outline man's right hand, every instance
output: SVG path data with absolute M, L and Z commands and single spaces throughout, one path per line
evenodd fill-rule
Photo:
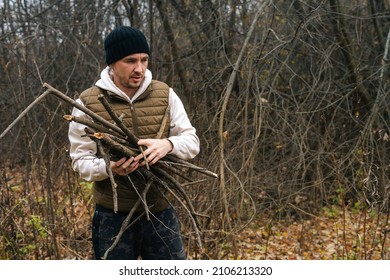
M 139 166 L 139 162 L 134 160 L 134 157 L 129 158 L 123 157 L 117 161 L 111 161 L 111 169 L 113 173 L 114 174 L 122 176 L 126 176 L 126 175 L 135 171 Z

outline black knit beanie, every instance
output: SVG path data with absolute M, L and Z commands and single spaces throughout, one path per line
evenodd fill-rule
M 106 38 L 104 42 L 104 46 L 106 54 L 106 60 L 107 66 L 114 62 L 123 58 L 124 57 L 134 53 L 145 53 L 149 54 L 149 47 L 145 37 L 143 33 L 139 30 L 131 27 L 125 26 L 121 26 L 114 29 Z

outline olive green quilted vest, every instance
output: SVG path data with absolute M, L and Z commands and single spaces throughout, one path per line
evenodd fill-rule
M 169 134 L 169 120 L 164 120 L 169 117 L 169 87 L 165 83 L 153 80 L 147 90 L 136 100 L 132 103 L 111 92 L 103 90 L 95 86 L 88 89 L 81 93 L 80 98 L 84 105 L 91 110 L 107 120 L 113 122 L 110 116 L 98 99 L 100 94 L 104 94 L 118 117 L 120 116 L 124 124 L 140 139 L 151 138 L 157 138 L 159 133 L 161 138 L 166 138 Z M 115 180 L 117 184 L 118 207 L 118 211 L 123 212 L 129 212 L 138 199 L 144 188 L 146 183 L 145 179 L 140 172 L 136 171 L 128 176 L 115 176 Z M 109 178 L 102 181 L 98 181 L 94 182 L 93 193 L 94 200 L 97 204 L 110 209 L 114 209 L 112 186 Z M 152 186 L 148 192 L 147 197 L 147 203 L 151 211 L 157 212 L 165 209 L 169 205 L 162 189 Z M 144 208 L 142 202 L 136 212 L 142 212 Z M 162 132 L 159 131 L 163 123 L 168 123 Z

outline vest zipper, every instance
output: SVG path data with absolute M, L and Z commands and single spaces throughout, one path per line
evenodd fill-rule
M 138 127 L 137 118 L 133 102 L 130 102 L 130 109 L 132 117 L 133 131 L 136 137 L 139 137 L 139 131 Z

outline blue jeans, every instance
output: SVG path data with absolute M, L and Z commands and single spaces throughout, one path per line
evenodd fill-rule
M 180 232 L 180 228 L 176 212 L 171 206 L 162 211 L 150 214 L 150 220 L 148 221 L 146 215 L 144 215 L 126 230 L 113 250 L 109 252 L 106 259 L 113 260 L 127 260 L 125 259 L 135 260 L 139 258 L 146 260 L 178 260 L 186 259 L 184 247 Z M 113 243 L 120 230 L 123 221 L 129 213 L 115 212 L 112 210 L 96 205 L 93 218 L 92 231 L 92 237 L 95 259 L 102 259 L 106 251 Z M 132 221 L 137 218 L 136 214 Z

